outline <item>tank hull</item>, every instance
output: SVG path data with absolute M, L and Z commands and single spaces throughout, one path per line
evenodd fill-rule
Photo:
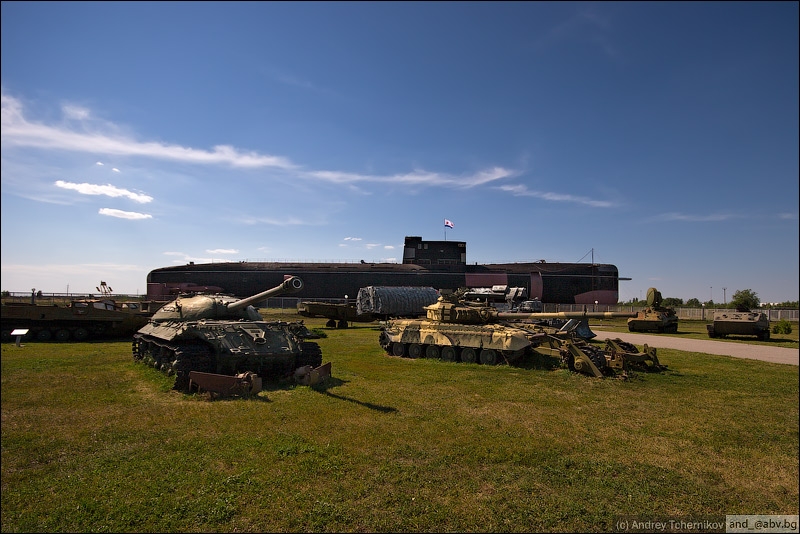
M 432 322 L 423 320 L 394 320 L 386 323 L 382 328 L 379 338 L 380 345 L 387 353 L 397 356 L 439 358 L 450 361 L 459 361 L 492 365 L 502 363 L 514 363 L 543 341 L 543 334 L 526 331 L 525 329 L 496 324 L 474 325 Z

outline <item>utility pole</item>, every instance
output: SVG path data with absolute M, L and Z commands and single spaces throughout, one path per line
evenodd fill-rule
M 726 304 L 726 287 L 723 287 L 723 303 Z

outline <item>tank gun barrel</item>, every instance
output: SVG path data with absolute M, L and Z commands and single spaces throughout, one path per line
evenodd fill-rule
M 543 312 L 529 313 L 507 312 L 498 312 L 497 316 L 501 319 L 548 319 L 552 318 L 579 319 L 597 318 L 601 319 L 606 318 L 625 318 L 636 317 L 637 313 L 623 312 Z
M 283 281 L 280 285 L 257 294 L 228 304 L 227 309 L 231 311 L 243 308 L 254 303 L 279 294 L 294 293 L 300 291 L 304 285 L 303 281 L 299 277 L 291 276 Z

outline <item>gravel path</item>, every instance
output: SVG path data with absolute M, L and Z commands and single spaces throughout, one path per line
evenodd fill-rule
M 675 349 L 685 351 L 729 356 L 737 358 L 754 359 L 775 363 L 794 365 L 800 365 L 800 349 L 788 348 L 710 340 L 685 339 L 671 336 L 667 334 L 644 334 L 604 331 L 592 326 L 592 331 L 598 335 L 596 339 L 617 338 L 636 345 L 642 345 L 646 343 L 651 347 Z

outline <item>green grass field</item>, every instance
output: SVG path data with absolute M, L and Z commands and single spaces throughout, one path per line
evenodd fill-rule
M 323 360 L 332 362 L 333 377 L 317 388 L 271 383 L 255 398 L 215 399 L 170 391 L 172 379 L 133 361 L 129 342 L 2 345 L 2 532 L 151 532 L 190 531 L 433 532 L 612 531 L 617 517 L 724 520 L 726 514 L 798 514 L 798 366 L 659 349 L 659 360 L 670 368 L 662 374 L 639 374 L 630 380 L 598 379 L 568 372 L 546 357 L 526 359 L 520 367 L 495 367 L 389 357 L 379 348 L 377 324 L 357 324 L 347 329 L 324 329 Z M 321 329 L 325 319 L 305 319 L 307 326 Z

